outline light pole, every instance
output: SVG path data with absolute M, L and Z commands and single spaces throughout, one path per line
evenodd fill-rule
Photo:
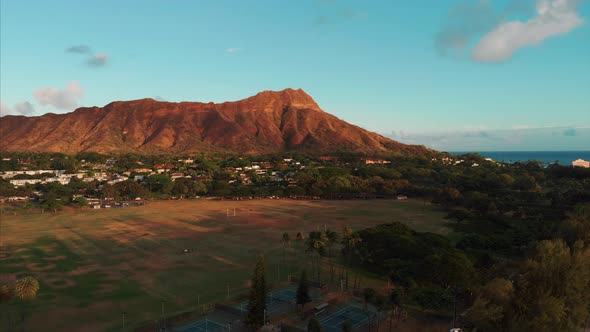
M 457 295 L 457 291 L 456 287 L 453 287 L 453 293 L 454 297 L 453 306 L 453 328 L 456 328 L 456 307 Z
M 161 303 L 161 322 L 162 322 L 161 326 L 161 330 L 164 331 L 166 329 L 165 326 L 164 311 L 164 306 L 165 300 L 162 300 Z

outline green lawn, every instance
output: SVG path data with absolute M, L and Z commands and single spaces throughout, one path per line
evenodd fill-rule
M 297 232 L 306 233 L 326 227 L 339 231 L 345 226 L 358 229 L 392 221 L 404 222 L 416 230 L 449 234 L 443 211 L 419 201 L 368 200 L 348 201 L 320 201 L 268 200 L 234 201 L 197 200 L 193 201 L 155 201 L 141 207 L 96 210 L 84 209 L 41 214 L 32 213 L 2 216 L 3 243 L 9 255 L 0 259 L 0 274 L 22 276 L 32 275 L 40 280 L 41 288 L 37 299 L 26 305 L 15 302 L 1 305 L 1 312 L 15 314 L 25 308 L 27 313 L 27 331 L 58 330 L 73 330 L 94 331 L 115 330 L 120 324 L 123 310 L 127 312 L 126 321 L 131 327 L 160 318 L 162 299 L 167 313 L 184 311 L 205 303 L 226 300 L 228 289 L 231 297 L 245 293 L 257 255 L 265 255 L 268 280 L 272 282 L 286 280 L 288 271 L 295 274 L 310 261 L 300 245 L 294 243 L 287 253 L 288 267 L 281 267 L 282 251 L 280 240 L 283 232 L 288 232 L 294 241 Z M 226 208 L 236 209 L 236 217 L 226 217 Z M 6 314 L 0 316 L 0 326 L 5 326 Z

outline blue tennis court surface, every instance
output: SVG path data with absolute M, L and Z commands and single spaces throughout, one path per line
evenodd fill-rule
M 266 303 L 267 313 L 271 316 L 286 313 L 295 308 L 296 296 L 296 290 L 293 288 L 286 288 L 284 289 L 276 290 L 268 293 L 266 299 Z M 244 301 L 234 306 L 234 307 L 241 310 L 245 314 L 248 309 L 248 301 Z
M 287 288 L 285 289 L 274 291 L 269 293 L 267 297 L 267 302 L 272 302 L 276 300 L 280 301 L 289 302 L 295 302 L 296 300 L 296 290 L 291 288 Z
M 338 332 L 342 331 L 342 326 L 346 321 L 350 321 L 352 326 L 355 330 L 363 326 L 368 323 L 369 319 L 370 312 L 365 311 L 361 308 L 354 306 L 349 305 L 337 311 L 321 321 L 322 327 L 328 332 Z
M 227 331 L 227 327 L 219 323 L 210 320 L 204 319 L 206 320 L 201 320 L 191 323 L 180 328 L 175 329 L 176 332 L 212 332 Z

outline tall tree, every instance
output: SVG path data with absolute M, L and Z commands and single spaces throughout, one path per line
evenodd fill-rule
M 480 331 L 576 331 L 582 329 L 590 311 L 590 248 L 581 241 L 574 242 L 573 248 L 568 247 L 563 240 L 546 240 L 539 243 L 535 254 L 525 262 L 518 278 L 514 281 L 499 278 L 493 280 L 484 287 L 466 313 L 467 321 Z
M 365 310 L 367 310 L 367 306 L 369 302 L 371 302 L 376 295 L 376 293 L 375 289 L 371 288 L 366 288 L 363 290 L 363 294 L 364 304 Z
M 309 293 L 309 285 L 307 275 L 305 270 L 303 270 L 300 277 L 298 286 L 296 294 L 296 301 L 297 305 L 299 305 L 303 308 L 307 303 L 311 302 L 311 299 Z
M 376 319 L 377 329 L 375 330 L 379 331 L 380 329 L 381 313 L 387 308 L 388 304 L 387 297 L 381 294 L 377 294 L 374 299 L 374 303 L 376 310 L 377 308 L 377 313 L 375 319 Z
M 513 325 L 520 330 L 538 330 L 573 331 L 580 329 L 587 318 L 590 305 L 590 247 L 584 245 L 583 241 L 577 241 L 571 249 L 561 240 L 546 240 L 538 244 L 536 254 L 525 263 L 524 270 L 521 277 L 517 282 L 515 296 L 516 307 L 514 311 L 518 324 Z
M 355 251 L 358 244 L 362 241 L 358 233 L 353 232 L 351 228 L 345 226 L 343 229 L 342 243 L 343 247 L 342 249 L 347 258 L 347 268 L 345 278 L 345 286 L 348 290 L 349 280 L 349 271 L 352 265 L 352 255 Z
M 351 320 L 346 320 L 342 325 L 342 332 L 352 332 L 352 325 L 350 321 Z
M 254 271 L 248 306 L 248 313 L 246 317 L 246 324 L 256 330 L 265 324 L 266 298 L 266 294 L 267 292 L 265 278 L 264 257 L 260 255 Z
M 283 260 L 283 267 L 286 267 L 286 252 L 285 254 L 286 248 L 288 248 L 290 245 L 290 238 L 288 233 L 286 232 L 285 231 L 282 235 L 281 242 L 282 246 Z
M 23 305 L 21 314 L 22 324 L 23 331 L 25 328 L 26 304 L 25 301 L 34 299 L 37 295 L 37 293 L 40 287 L 38 280 L 34 278 L 29 276 L 17 280 L 14 289 L 14 295 L 23 302 L 20 303 Z
M 321 254 L 324 253 L 325 248 L 327 240 L 324 233 L 315 231 L 310 233 L 306 243 L 307 247 L 306 251 L 311 255 L 312 269 L 312 274 L 316 279 L 317 283 L 321 282 L 320 267 L 320 262 Z M 314 264 L 316 265 L 314 269 Z M 315 274 L 313 273 L 315 269 Z M 315 264 L 314 262 L 315 257 Z
M 324 236 L 326 240 L 326 246 L 328 249 L 328 256 L 330 268 L 330 281 L 333 282 L 334 280 L 334 272 L 335 274 L 332 256 L 332 248 L 335 243 L 337 243 L 338 239 L 338 233 L 327 228 L 324 232 Z
M 308 323 L 307 330 L 307 332 L 322 332 L 323 330 L 320 323 L 316 318 L 312 318 Z

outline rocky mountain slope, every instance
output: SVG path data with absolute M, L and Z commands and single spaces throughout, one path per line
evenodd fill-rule
M 303 151 L 313 153 L 324 153 L 344 151 L 366 153 L 394 153 L 422 155 L 430 151 L 422 146 L 405 145 L 350 124 L 323 111 L 311 97 L 302 90 L 287 89 L 280 91 L 265 91 L 244 100 L 220 103 L 182 102 L 178 103 L 157 101 L 152 99 L 113 102 L 103 107 L 83 107 L 67 114 L 47 114 L 35 117 L 7 116 L 0 118 L 0 151 L 28 151 L 59 152 L 72 154 L 84 151 L 93 151 L 103 153 L 188 153 L 208 151 L 230 151 L 251 154 L 257 154 L 287 151 Z

